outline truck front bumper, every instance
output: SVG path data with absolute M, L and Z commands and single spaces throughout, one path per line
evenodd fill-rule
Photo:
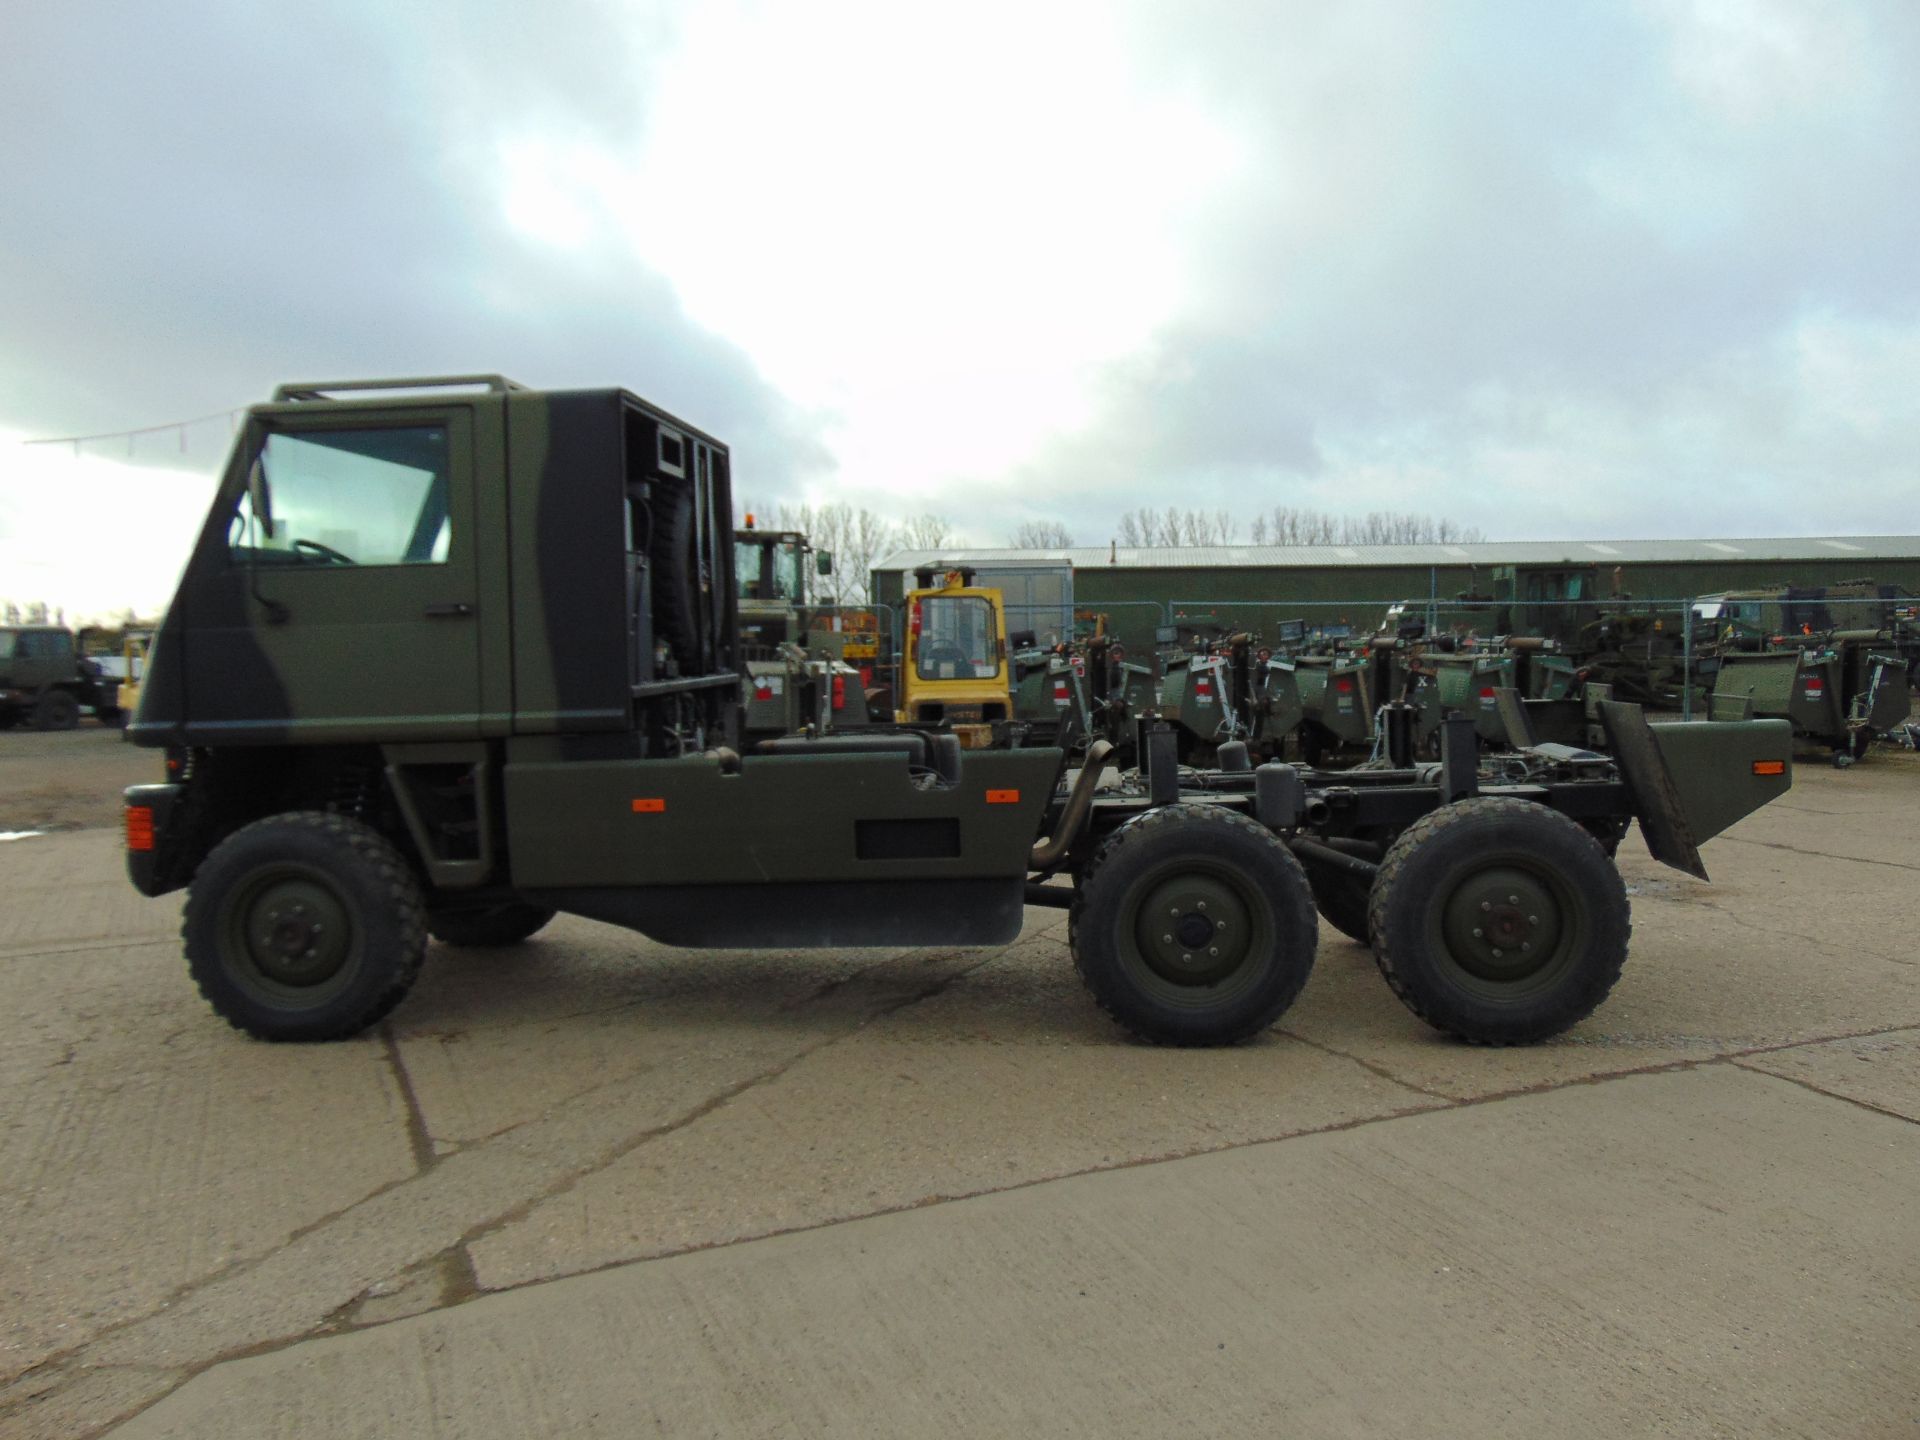
M 186 877 L 173 874 L 178 867 L 169 862 L 176 847 L 169 847 L 169 824 L 184 787 L 176 782 L 131 786 L 124 791 L 125 836 L 129 877 L 137 890 L 152 898 L 182 887 Z

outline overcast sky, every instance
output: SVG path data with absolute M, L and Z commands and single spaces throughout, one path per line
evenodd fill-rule
M 731 442 L 741 495 L 945 513 L 968 540 L 999 545 L 1023 519 L 1062 520 L 1081 544 L 1103 544 L 1132 506 L 1420 508 L 1510 539 L 1920 531 L 1920 5 L 1725 1 L 1532 3 L 836 4 L 124 4 L 7 5 L 0 68 L 0 595 L 87 610 L 163 602 L 230 434 L 225 414 L 289 379 L 493 369 L 534 385 L 624 384 Z M 120 430 L 213 413 L 182 434 L 29 451 L 19 438 Z

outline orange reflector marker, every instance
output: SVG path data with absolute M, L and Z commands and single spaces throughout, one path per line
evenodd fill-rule
M 1020 793 L 1018 789 L 990 789 L 985 792 L 986 803 L 990 805 L 997 805 L 1018 804 L 1020 799 Z
M 666 799 L 659 797 L 636 798 L 631 801 L 631 808 L 634 813 L 664 813 L 666 806 Z
M 1760 760 L 1752 763 L 1752 773 L 1757 776 L 1779 776 L 1785 773 L 1786 766 L 1784 760 Z
M 155 846 L 154 820 L 152 808 L 148 806 L 128 806 L 125 811 L 125 832 L 127 848 L 131 851 L 151 852 Z

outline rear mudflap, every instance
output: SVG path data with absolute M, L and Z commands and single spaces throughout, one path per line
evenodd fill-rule
M 1611 753 L 1619 764 L 1650 852 L 1663 863 L 1707 879 L 1698 847 L 1755 810 L 1786 793 L 1791 784 L 1792 727 L 1787 721 L 1775 719 L 1720 722 L 1675 722 L 1650 725 L 1637 705 L 1608 701 L 1598 706 Z

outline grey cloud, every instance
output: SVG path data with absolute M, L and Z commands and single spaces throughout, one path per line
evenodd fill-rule
M 1857 75 L 1817 77 L 1832 93 L 1730 121 L 1681 88 L 1659 20 L 1679 8 L 1514 5 L 1148 8 L 1139 13 L 1138 48 L 1158 82 L 1211 104 L 1248 146 L 1242 178 L 1208 216 L 1192 271 L 1201 287 L 1193 307 L 1164 327 L 1145 353 L 1110 368 L 1097 417 L 1013 477 L 1017 493 L 1050 486 L 1077 532 L 1104 534 L 1129 501 L 1225 506 L 1247 514 L 1270 503 L 1431 508 L 1500 534 L 1913 527 L 1906 488 L 1920 417 L 1910 406 L 1868 440 L 1820 407 L 1796 373 L 1796 329 L 1821 318 L 1869 330 L 1889 323 L 1919 336 L 1920 110 L 1906 81 L 1920 55 L 1914 10 L 1893 2 L 1847 12 L 1863 26 Z
M 575 4 L 299 10 L 234 3 L 223 6 L 16 7 L 0 72 L 0 123 L 10 137 L 0 169 L 0 423 L 35 432 L 115 429 L 251 401 L 285 378 L 502 369 L 538 385 L 626 383 L 734 441 L 778 488 L 793 485 L 828 462 L 815 421 L 774 393 L 737 348 L 690 323 L 665 279 L 642 268 L 610 240 L 562 255 L 515 236 L 500 215 L 489 169 L 503 135 L 545 134 L 631 148 L 641 140 L 653 56 L 672 34 L 671 15 Z

